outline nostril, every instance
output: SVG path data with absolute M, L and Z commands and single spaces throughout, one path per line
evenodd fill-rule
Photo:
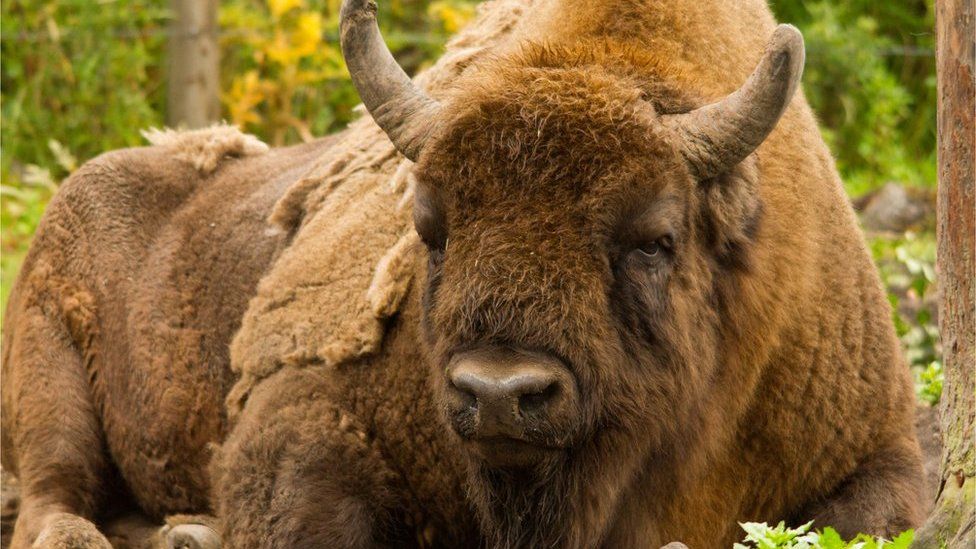
M 541 391 L 519 395 L 519 411 L 522 416 L 539 413 L 555 398 L 559 391 L 558 383 L 554 381 Z
M 466 391 L 462 389 L 457 389 L 460 396 L 461 403 L 464 408 L 470 408 L 472 409 L 477 407 L 477 398 L 473 393 Z
M 472 387 L 470 386 L 462 380 L 452 380 L 451 385 L 460 399 L 460 404 L 465 408 L 477 408 L 477 397 Z

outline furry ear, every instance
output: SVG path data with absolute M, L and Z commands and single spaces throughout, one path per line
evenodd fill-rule
M 747 269 L 750 264 L 749 250 L 760 228 L 763 211 L 763 205 L 759 190 L 759 176 L 756 155 L 750 155 L 730 171 L 700 183 L 700 189 L 702 194 L 703 214 L 702 224 L 707 241 L 713 252 L 713 256 L 722 267 Z

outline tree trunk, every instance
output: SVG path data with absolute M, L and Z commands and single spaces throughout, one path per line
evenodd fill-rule
M 170 29 L 169 70 L 167 124 L 172 127 L 196 128 L 211 124 L 219 119 L 219 49 L 217 39 L 217 0 L 171 0 L 173 19 Z
M 942 292 L 940 307 L 940 329 L 943 343 L 945 380 L 941 408 L 944 443 L 941 484 L 935 509 L 924 527 L 917 533 L 915 547 L 930 548 L 948 547 L 972 549 L 974 545 L 974 495 L 976 491 L 974 441 L 974 354 L 974 261 L 976 196 L 974 192 L 974 140 L 974 46 L 975 34 L 973 0 L 936 0 L 938 91 L 938 145 L 939 157 L 938 226 L 938 267 Z

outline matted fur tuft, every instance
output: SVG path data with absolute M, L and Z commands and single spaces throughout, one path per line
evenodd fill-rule
M 225 158 L 236 158 L 263 154 L 270 150 L 268 146 L 253 135 L 242 133 L 237 127 L 223 123 L 219 123 L 208 127 L 192 130 L 179 130 L 167 128 L 162 129 L 152 128 L 142 131 L 142 135 L 152 145 L 170 149 L 174 157 L 190 164 L 202 175 L 211 175 Z

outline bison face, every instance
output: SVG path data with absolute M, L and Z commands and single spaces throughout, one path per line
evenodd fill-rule
M 625 437 L 627 446 L 649 449 L 667 439 L 699 398 L 698 391 L 714 366 L 716 315 L 709 300 L 712 271 L 704 233 L 701 189 L 667 134 L 660 130 L 655 105 L 635 81 L 598 66 L 552 66 L 552 50 L 540 50 L 521 59 L 517 69 L 499 67 L 460 83 L 457 95 L 443 108 L 444 126 L 429 143 L 417 167 L 416 228 L 429 249 L 429 270 L 424 300 L 424 324 L 445 419 L 475 462 L 493 468 L 549 470 L 585 455 L 596 442 Z
M 720 365 L 720 312 L 714 281 L 728 269 L 748 268 L 749 238 L 759 223 L 760 207 L 751 158 L 707 181 L 694 176 L 670 132 L 662 127 L 660 111 L 690 108 L 669 97 L 655 98 L 633 80 L 597 66 L 546 66 L 543 51 L 516 70 L 492 70 L 490 79 L 460 81 L 458 94 L 442 107 L 446 122 L 428 142 L 416 168 L 415 227 L 428 248 L 428 272 L 423 300 L 423 329 L 430 351 L 433 386 L 446 426 L 464 450 L 469 474 L 469 493 L 487 530 L 500 545 L 549 546 L 576 520 L 578 502 L 598 499 L 581 491 L 580 482 L 619 492 L 649 464 L 676 458 L 697 431 L 712 374 Z

